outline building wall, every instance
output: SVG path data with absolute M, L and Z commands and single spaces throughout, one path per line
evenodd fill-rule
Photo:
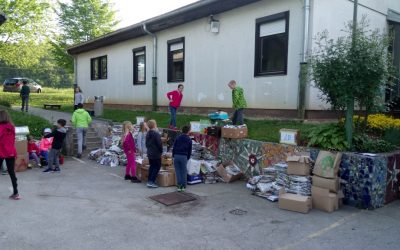
M 312 38 L 316 38 L 317 34 L 327 29 L 329 33 L 329 38 L 336 38 L 347 35 L 343 30 L 349 21 L 350 23 L 353 18 L 353 2 L 348 0 L 337 0 L 333 1 L 329 0 L 313 0 L 312 27 Z M 373 30 L 378 29 L 383 32 L 387 31 L 388 25 L 386 17 L 389 8 L 396 10 L 400 12 L 400 1 L 396 0 L 382 0 L 378 1 L 374 0 L 359 0 L 358 16 L 358 20 L 361 20 L 365 16 L 369 22 L 369 28 Z M 317 110 L 326 109 L 331 106 L 321 101 L 320 97 L 322 93 L 311 84 L 308 89 L 307 98 L 307 110 Z M 315 40 L 312 40 L 312 49 L 316 49 Z
M 231 106 L 231 92 L 227 85 L 228 81 L 235 79 L 244 89 L 249 108 L 260 109 L 296 109 L 298 100 L 298 86 L 299 64 L 302 51 L 303 17 L 303 1 L 297 0 L 265 0 L 213 16 L 220 21 L 220 32 L 216 34 L 210 32 L 208 17 L 157 33 L 158 39 L 158 105 L 163 106 L 169 105 L 164 93 L 177 88 L 178 83 L 167 83 L 167 41 L 185 36 L 185 87 L 182 105 L 188 107 L 217 107 L 226 108 Z M 105 102 L 110 104 L 151 105 L 152 101 L 152 37 L 146 36 L 77 55 L 78 67 L 78 81 L 90 103 L 95 95 L 105 96 Z M 289 29 L 288 68 L 287 75 L 279 76 L 254 77 L 255 31 L 255 19 L 290 10 Z M 342 30 L 346 22 L 352 19 L 352 2 L 348 0 L 312 0 L 312 12 L 310 46 L 314 46 L 311 37 L 315 37 L 318 32 L 328 29 L 332 38 L 343 35 Z M 374 11 L 364 7 L 359 7 L 359 17 L 367 13 L 372 28 L 387 28 L 386 14 L 389 7 L 400 12 L 400 0 L 382 0 L 378 3 L 374 0 L 360 0 L 360 3 L 378 11 Z M 132 50 L 146 45 L 146 85 L 133 85 L 133 69 Z M 107 54 L 108 64 L 108 79 L 90 81 L 90 59 Z M 322 110 L 330 107 L 318 98 L 322 94 L 311 85 L 307 89 L 306 106 L 308 110 Z

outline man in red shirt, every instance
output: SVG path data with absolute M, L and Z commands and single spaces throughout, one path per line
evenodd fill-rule
M 177 110 L 180 106 L 183 96 L 182 92 L 183 92 L 184 87 L 182 84 L 178 84 L 178 89 L 167 93 L 167 95 L 166 95 L 170 102 L 169 104 L 169 108 L 171 116 L 170 125 L 169 123 L 169 128 L 175 129 L 176 127 L 176 114 Z

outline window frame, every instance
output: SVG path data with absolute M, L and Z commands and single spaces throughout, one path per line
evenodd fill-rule
M 289 39 L 289 29 L 290 11 L 285 11 L 287 12 L 283 12 L 268 16 L 256 19 L 255 32 L 255 47 L 254 70 L 254 77 L 272 76 L 283 75 L 287 75 L 288 65 L 288 61 Z M 262 57 L 262 45 L 261 43 L 262 39 L 269 36 L 260 37 L 260 27 L 261 25 L 277 21 L 284 20 L 285 22 L 285 33 L 278 33 L 285 35 L 285 48 L 284 69 L 281 71 L 270 72 L 266 71 L 264 72 L 261 70 L 262 62 L 261 63 Z M 279 34 L 269 35 L 272 36 Z
M 168 40 L 167 43 L 167 82 L 170 83 L 179 83 L 184 82 L 185 78 L 185 37 L 181 37 L 172 40 Z M 183 50 L 183 60 L 182 58 L 183 66 L 183 74 L 182 79 L 172 79 L 172 71 L 173 57 L 173 53 L 170 53 L 173 51 L 170 51 L 171 46 L 178 43 L 182 43 L 183 45 L 182 52 Z
M 133 56 L 133 85 L 145 85 L 146 83 L 146 47 L 144 46 L 142 47 L 136 48 L 132 50 Z M 137 58 L 136 60 L 137 56 L 135 55 L 137 52 L 141 52 L 143 51 L 144 53 L 144 81 L 138 81 L 138 75 Z
M 102 55 L 104 56 L 101 56 L 93 58 L 90 59 L 90 71 L 91 79 L 92 81 L 97 80 L 103 80 L 108 78 L 108 60 L 107 55 Z M 94 75 L 94 63 L 97 62 L 98 77 L 96 78 Z M 103 59 L 105 59 L 105 74 L 103 71 L 103 63 L 102 65 Z

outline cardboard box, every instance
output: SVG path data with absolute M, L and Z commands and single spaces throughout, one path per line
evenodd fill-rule
M 157 184 L 162 187 L 166 187 L 175 186 L 175 177 L 174 173 L 169 171 L 164 170 L 159 172 L 156 180 Z
M 279 200 L 278 205 L 280 209 L 281 209 L 298 212 L 303 213 L 308 213 L 312 208 L 312 204 L 311 197 L 307 196 L 303 196 L 295 194 L 287 193 L 285 191 L 283 187 L 280 191 L 279 196 Z
M 18 141 L 15 141 L 15 146 L 17 153 L 17 155 L 22 155 L 27 153 L 28 151 L 28 147 L 27 140 L 22 140 Z
M 316 160 L 313 172 L 315 176 L 316 175 L 326 178 L 337 178 L 342 155 L 341 153 L 335 153 L 327 151 L 320 151 Z
M 321 177 L 315 175 L 313 176 L 312 177 L 312 185 L 318 187 L 322 188 L 327 189 L 332 192 L 337 193 L 338 193 L 339 189 L 339 178 L 330 179 Z
M 144 166 L 147 165 L 149 165 L 149 161 L 148 157 L 144 157 L 142 163 Z
M 199 173 L 198 175 L 188 175 L 187 178 L 187 184 L 192 185 L 202 183 L 202 177 Z
M 141 168 L 141 180 L 142 182 L 146 182 L 148 181 L 149 167 L 148 165 L 142 165 Z
M 164 155 L 161 159 L 161 164 L 164 166 L 169 166 L 173 165 L 173 159 L 168 157 L 164 157 Z
M 310 165 L 309 165 L 311 160 L 310 159 L 308 156 L 298 156 L 294 155 L 296 156 L 288 156 L 286 160 L 288 165 L 287 172 L 289 175 L 308 176 L 310 175 Z
M 240 138 L 246 138 L 248 135 L 248 131 L 247 127 L 237 128 L 232 128 L 222 127 L 221 132 L 222 137 L 227 138 L 239 139 Z
M 217 173 L 221 176 L 224 181 L 225 182 L 229 183 L 239 179 L 243 176 L 243 172 L 242 174 L 241 172 L 235 175 L 230 174 L 226 169 L 226 167 L 230 165 L 235 165 L 231 162 L 221 163 L 217 168 Z
M 328 212 L 332 212 L 338 209 L 339 206 L 338 195 L 334 193 L 329 192 L 329 191 L 330 190 L 321 188 L 314 186 L 313 185 L 311 190 L 312 196 L 312 204 L 314 208 L 324 211 Z
M 27 170 L 29 162 L 29 159 L 27 151 L 25 154 L 18 154 L 18 155 L 15 160 L 15 166 L 14 164 L 15 172 L 21 172 Z

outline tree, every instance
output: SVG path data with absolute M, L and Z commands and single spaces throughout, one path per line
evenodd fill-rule
M 0 9 L 4 12 L 7 17 L 7 21 L 0 27 L 0 60 L 9 65 L 20 67 L 29 67 L 38 63 L 41 56 L 39 47 L 42 39 L 46 36 L 46 32 L 49 30 L 50 24 L 49 20 L 51 15 L 49 15 L 50 6 L 47 0 L 0 0 Z
M 69 46 L 80 43 L 85 42 L 110 32 L 113 31 L 118 22 L 115 17 L 115 13 L 109 0 L 72 0 L 71 2 L 65 3 L 58 1 L 58 10 L 56 11 L 59 19 L 59 24 L 61 28 L 61 32 L 52 43 L 54 56 L 59 65 L 66 68 L 69 72 L 73 72 L 73 60 L 71 56 L 67 54 L 66 50 Z
M 388 51 L 389 37 L 377 30 L 373 31 L 368 30 L 368 23 L 364 17 L 358 26 L 354 27 L 350 23 L 345 31 L 350 35 L 336 39 L 328 39 L 328 32 L 323 32 L 317 40 L 317 49 L 312 57 L 312 74 L 316 85 L 324 94 L 324 99 L 336 109 L 342 109 L 346 110 L 346 123 L 350 118 L 352 120 L 354 105 L 355 101 L 359 107 L 364 107 L 367 113 L 379 105 L 384 105 L 376 100 L 382 95 L 382 91 L 385 87 L 392 72 L 393 67 L 391 57 Z M 352 134 L 353 126 L 346 126 L 346 134 Z M 352 143 L 351 138 L 346 138 L 350 147 Z

